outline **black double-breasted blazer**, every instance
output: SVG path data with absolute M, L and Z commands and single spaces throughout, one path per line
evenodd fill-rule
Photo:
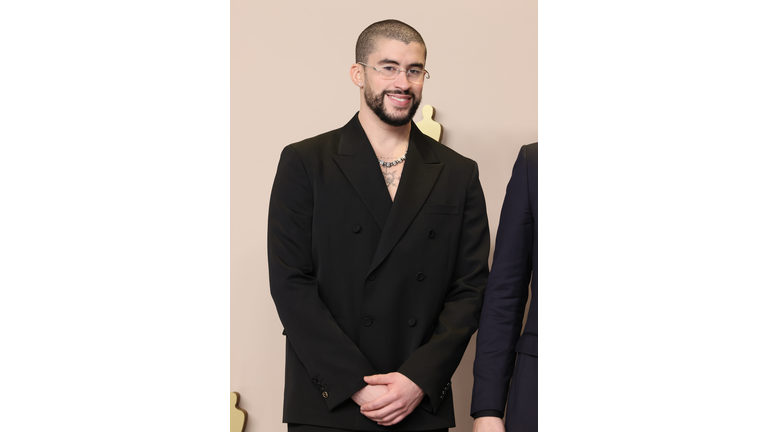
M 477 326 L 488 271 L 489 235 L 485 201 L 479 180 L 477 164 L 421 133 L 412 122 L 407 157 L 394 203 L 390 197 L 373 150 L 356 115 L 345 127 L 287 146 L 281 154 L 269 205 L 268 244 L 270 290 L 287 337 L 283 422 L 356 430 L 427 430 L 455 426 L 450 381 Z M 363 376 L 397 371 L 404 374 L 423 389 L 426 395 L 420 406 L 400 423 L 389 427 L 379 426 L 361 414 L 351 396 L 366 385 Z

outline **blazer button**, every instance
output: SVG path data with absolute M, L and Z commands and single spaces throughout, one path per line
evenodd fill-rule
M 434 237 L 435 233 L 431 228 L 428 232 L 428 236 L 430 239 Z
M 365 319 L 364 317 L 363 324 L 367 327 L 368 327 L 372 325 L 372 319 L 368 317 L 366 317 Z
M 412 327 L 415 326 L 416 322 L 417 322 L 416 318 L 412 317 L 410 317 L 408 321 L 408 325 Z
M 423 273 L 419 272 L 416 276 L 416 280 L 418 281 L 422 281 L 424 278 L 425 277 Z
M 359 225 L 356 224 L 352 226 L 352 230 L 355 234 L 356 233 L 360 232 L 361 228 Z
M 322 394 L 323 398 L 326 398 L 326 400 L 329 396 L 327 392 L 325 391 L 323 391 Z
M 373 281 L 375 278 L 376 277 L 375 274 L 371 273 L 373 274 L 369 275 L 367 279 L 370 281 Z

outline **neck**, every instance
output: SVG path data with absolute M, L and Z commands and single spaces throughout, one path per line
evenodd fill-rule
M 391 126 L 380 120 L 376 114 L 369 110 L 361 108 L 358 118 L 377 156 L 384 157 L 400 157 L 407 150 L 411 127 L 411 122 L 401 126 Z

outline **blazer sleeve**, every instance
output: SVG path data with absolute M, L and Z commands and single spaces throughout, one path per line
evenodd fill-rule
M 461 360 L 468 344 L 477 327 L 488 275 L 488 259 L 490 248 L 490 240 L 485 199 L 480 183 L 477 164 L 473 163 L 472 171 L 467 189 L 462 219 L 455 265 L 449 288 L 433 334 L 428 342 L 416 350 L 401 367 L 399 371 L 417 384 L 429 398 L 422 403 L 422 407 L 432 412 L 436 412 L 450 386 L 450 380 Z
M 365 386 L 364 376 L 376 373 L 375 369 L 345 333 L 340 328 L 319 295 L 317 279 L 314 275 L 312 255 L 312 227 L 314 202 L 312 185 L 299 155 L 292 146 L 287 146 L 282 152 L 271 194 L 268 219 L 268 254 L 270 291 L 289 342 L 307 370 L 307 379 L 312 379 L 318 388 L 319 397 L 324 397 L 329 410 L 339 405 Z
M 532 268 L 532 251 L 534 227 L 533 215 L 528 194 L 528 172 L 525 145 L 520 151 L 507 187 L 497 234 L 493 264 L 484 298 L 484 307 L 482 311 L 476 344 L 476 353 L 473 370 L 474 376 L 471 410 L 472 415 L 482 410 L 495 410 L 503 413 L 505 407 L 516 355 L 515 350 L 521 331 Z

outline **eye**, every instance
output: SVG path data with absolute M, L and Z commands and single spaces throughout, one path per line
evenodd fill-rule
M 416 76 L 421 75 L 423 72 L 423 70 L 419 69 L 409 69 L 408 72 L 408 74 Z
M 395 67 L 391 66 L 382 66 L 381 69 L 382 71 L 389 72 L 396 72 L 397 70 Z

